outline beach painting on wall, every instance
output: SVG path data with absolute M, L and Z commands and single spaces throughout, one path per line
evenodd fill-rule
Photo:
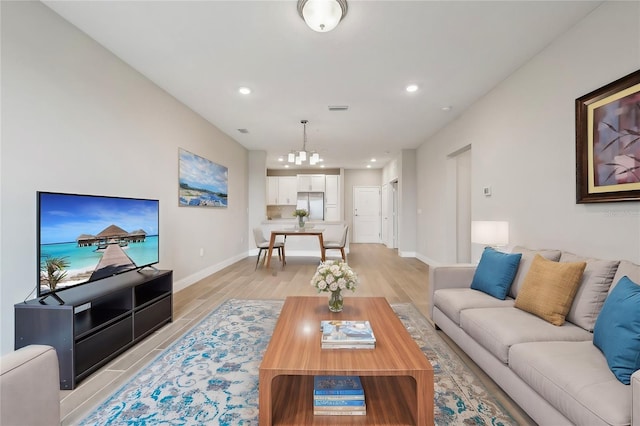
M 228 177 L 228 168 L 180 148 L 179 151 L 179 206 L 214 207 L 227 207 Z

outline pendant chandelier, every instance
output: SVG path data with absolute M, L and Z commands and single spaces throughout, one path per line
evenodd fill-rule
M 306 126 L 309 120 L 301 120 L 301 124 L 303 124 L 303 145 L 302 150 L 298 151 L 291 151 L 288 155 L 288 163 L 295 163 L 295 165 L 301 165 L 308 160 L 310 166 L 316 165 L 320 160 L 320 155 L 316 152 L 308 152 L 306 146 L 307 139 L 306 132 Z
M 297 7 L 299 14 L 308 26 L 313 30 L 319 32 L 327 32 L 333 30 L 344 17 L 346 15 L 348 8 L 346 0 L 298 0 Z

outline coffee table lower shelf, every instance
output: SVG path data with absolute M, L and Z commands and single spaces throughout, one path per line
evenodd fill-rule
M 365 394 L 367 416 L 322 416 L 313 414 L 313 376 L 299 376 L 287 375 L 275 377 L 272 382 L 273 410 L 273 425 L 289 425 L 293 426 L 308 425 L 415 425 L 416 401 L 416 384 L 414 378 L 407 376 L 360 376 Z

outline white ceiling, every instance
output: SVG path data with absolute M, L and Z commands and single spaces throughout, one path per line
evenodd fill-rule
M 379 160 L 372 166 L 379 167 L 403 150 L 417 147 L 600 4 L 592 1 L 349 1 L 348 14 L 333 32 L 317 33 L 309 29 L 298 15 L 295 1 L 235 1 L 43 1 L 46 5 L 248 149 L 266 151 L 268 168 L 282 168 L 277 158 L 302 147 L 302 119 L 309 119 L 307 149 L 319 151 L 327 167 L 364 168 L 372 157 Z M 329 105 L 348 105 L 347 112 L 329 112 Z M 415 93 L 407 93 L 404 88 L 412 82 L 421 88 Z M 241 85 L 253 89 L 249 96 L 238 94 Z M 451 105 L 451 112 L 441 110 Z M 237 129 L 248 129 L 247 135 Z

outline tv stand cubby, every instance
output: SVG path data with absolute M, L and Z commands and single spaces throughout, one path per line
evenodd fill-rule
M 40 302 L 37 298 L 15 305 L 15 350 L 31 344 L 43 344 L 53 346 L 57 352 L 60 370 L 60 389 L 73 389 L 77 383 L 130 347 L 165 324 L 172 321 L 172 294 L 173 290 L 172 271 L 162 271 L 145 269 L 114 276 L 63 291 L 59 295 L 64 301 L 63 305 L 53 298 L 47 298 Z

